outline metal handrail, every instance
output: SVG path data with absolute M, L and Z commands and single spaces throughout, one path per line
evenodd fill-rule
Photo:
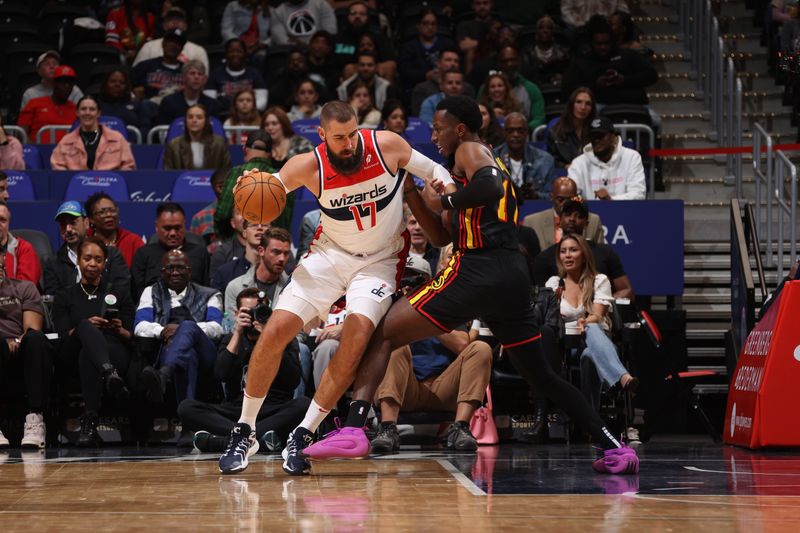
M 18 138 L 22 144 L 28 144 L 28 137 L 27 133 L 24 128 L 16 125 L 3 125 L 2 127 L 5 131 L 7 135 L 12 135 Z
M 169 129 L 169 125 L 161 125 L 159 126 L 155 126 L 151 128 L 147 135 L 147 144 L 163 144 Z M 155 137 L 158 136 L 158 141 L 154 142 Z
M 135 138 L 135 144 L 142 144 L 142 141 L 143 137 L 141 131 L 138 127 L 127 125 L 126 128 L 129 134 L 133 135 Z
M 760 242 L 757 229 L 755 216 L 752 203 L 747 203 L 744 207 L 744 220 L 746 235 L 749 244 L 752 248 L 756 264 L 756 269 L 758 276 L 762 303 L 767 296 L 766 278 L 762 259 Z
M 259 126 L 249 125 L 229 125 L 223 127 L 227 137 L 228 134 L 233 134 L 233 142 L 230 144 L 238 145 L 243 143 L 244 134 L 250 132 L 259 130 L 261 128 Z
M 761 187 L 763 182 L 767 191 L 772 191 L 773 161 L 773 139 L 760 124 L 756 123 L 753 128 L 753 164 L 755 187 L 755 215 L 757 228 L 761 229 L 764 222 L 762 218 L 761 207 Z M 771 267 L 773 263 L 772 252 L 772 203 L 771 194 L 767 197 L 766 208 L 766 249 L 767 265 Z M 764 143 L 766 147 L 766 155 L 762 156 Z M 765 160 L 767 167 L 761 167 Z M 760 230 L 761 235 L 765 233 Z
M 783 276 L 784 233 L 786 225 L 784 217 L 789 217 L 789 235 L 790 257 L 791 264 L 796 261 L 796 250 L 797 246 L 796 237 L 797 211 L 797 167 L 789 159 L 782 150 L 776 150 L 774 190 L 770 189 L 771 194 L 773 194 L 777 209 L 778 236 L 777 251 L 777 266 L 779 279 Z M 784 180 L 787 170 L 789 174 L 790 199 L 788 204 L 786 200 Z M 768 229 L 772 224 L 771 217 L 768 222 Z M 770 198 L 768 206 L 774 199 Z
M 613 125 L 618 132 L 624 139 L 629 131 L 635 133 L 635 143 L 637 148 L 642 144 L 640 143 L 642 134 L 647 134 L 649 141 L 648 145 L 651 149 L 655 148 L 655 134 L 653 130 L 650 126 L 644 124 L 618 123 Z M 649 169 L 647 199 L 654 199 L 655 187 L 655 157 L 649 158 Z
M 72 126 L 66 125 L 46 125 L 38 130 L 35 138 L 36 140 L 36 144 L 56 144 L 56 135 L 58 131 L 70 132 Z M 44 133 L 50 133 L 50 143 L 43 143 L 42 138 Z
M 531 140 L 534 142 L 541 142 L 546 140 L 545 134 L 547 130 L 547 124 L 543 124 L 536 127 L 533 131 L 531 135 Z

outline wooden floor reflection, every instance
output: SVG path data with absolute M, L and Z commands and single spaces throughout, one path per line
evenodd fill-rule
M 221 477 L 213 459 L 201 460 L 194 456 L 143 459 L 118 457 L 111 462 L 74 460 L 44 461 L 44 455 L 0 465 L 0 531 L 182 530 L 201 531 L 469 531 L 522 530 L 553 531 L 800 531 L 800 496 L 706 495 L 624 492 L 618 495 L 586 494 L 542 495 L 486 495 L 446 459 L 414 458 L 316 463 L 312 477 L 286 477 L 278 461 L 261 457 L 242 475 Z M 585 468 L 585 477 L 595 476 Z M 615 480 L 623 485 L 631 480 Z

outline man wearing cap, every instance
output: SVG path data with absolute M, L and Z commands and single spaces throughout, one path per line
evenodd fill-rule
M 186 14 L 183 9 L 177 7 L 173 7 L 168 10 L 164 16 L 163 28 L 165 32 L 175 29 L 178 29 L 185 33 L 188 29 L 188 24 Z M 178 57 L 179 60 L 183 63 L 193 60 L 200 60 L 204 65 L 208 73 L 209 70 L 209 62 L 207 53 L 204 47 L 198 45 L 188 40 L 184 45 Z M 139 51 L 133 63 L 134 67 L 147 60 L 163 57 L 163 39 L 159 38 L 146 42 Z
M 560 218 L 563 205 L 566 201 L 578 196 L 578 189 L 576 183 L 568 177 L 559 177 L 554 182 L 550 194 L 553 208 L 542 211 L 526 216 L 523 221 L 523 225 L 532 228 L 536 233 L 539 242 L 540 250 L 544 250 L 560 241 L 563 234 L 560 224 Z M 604 237 L 600 217 L 593 213 L 588 213 L 588 220 L 582 235 L 587 239 L 596 242 L 604 242 Z
M 221 239 L 226 240 L 233 237 L 233 230 L 230 224 L 233 211 L 233 189 L 239 176 L 243 175 L 246 171 L 254 169 L 273 174 L 277 170 L 272 166 L 271 155 L 272 146 L 271 139 L 262 129 L 248 134 L 244 150 L 244 163 L 232 168 L 229 173 L 218 205 L 214 216 L 214 220 L 217 234 Z M 294 198 L 294 194 L 290 192 L 287 196 L 286 207 L 283 212 L 271 225 L 290 229 Z
M 49 96 L 53 93 L 54 81 L 54 71 L 60 64 L 61 56 L 56 50 L 50 50 L 41 54 L 38 58 L 36 64 L 37 72 L 41 78 L 41 82 L 26 89 L 22 97 L 20 109 L 24 108 L 30 100 L 45 96 Z M 79 99 L 83 96 L 81 89 L 75 84 L 69 96 L 69 100 L 77 103 Z
M 146 98 L 158 105 L 164 97 L 181 89 L 183 63 L 179 60 L 179 56 L 186 41 L 185 32 L 179 29 L 172 29 L 167 31 L 162 40 L 162 47 L 163 55 L 137 64 L 131 71 L 131 84 L 138 98 Z
M 490 378 L 492 359 L 492 348 L 483 341 L 469 342 L 468 324 L 464 324 L 450 332 L 409 344 L 393 351 L 383 379 L 376 392 L 375 401 L 380 407 L 381 421 L 378 433 L 371 443 L 371 453 L 389 453 L 399 451 L 400 439 L 396 424 L 399 412 L 432 411 L 455 411 L 455 424 L 462 424 L 468 427 L 474 411 L 482 402 Z M 408 292 L 432 278 L 429 264 L 417 257 L 409 256 L 401 285 L 404 292 Z M 478 443 L 469 431 L 456 438 L 449 438 L 445 447 L 459 451 L 474 451 Z
M 58 209 L 54 219 L 59 224 L 59 234 L 64 242 L 54 255 L 45 262 L 42 283 L 43 294 L 55 294 L 57 290 L 72 286 L 81 279 L 81 274 L 78 268 L 77 248 L 84 238 L 89 227 L 89 221 L 81 203 L 76 201 L 65 201 Z M 130 272 L 123 257 L 117 248 L 108 246 L 108 256 L 102 276 L 105 283 L 109 282 L 116 286 L 127 286 L 130 282 Z
M 568 170 L 568 175 L 576 182 L 580 194 L 586 199 L 615 200 L 644 200 L 646 193 L 645 175 L 640 154 L 635 150 L 623 146 L 621 137 L 616 133 L 614 126 L 609 118 L 601 116 L 591 120 L 589 131 L 591 146 L 584 147 L 584 153 L 574 159 Z
M 31 281 L 38 286 L 42 271 L 41 265 L 35 250 L 31 243 L 21 238 L 15 236 L 9 232 L 11 217 L 10 208 L 5 201 L 0 200 L 0 253 L 5 259 L 5 269 L 7 278 Z
M 73 68 L 66 65 L 62 65 L 55 68 L 53 72 L 53 85 L 52 94 L 31 99 L 20 112 L 18 120 L 18 125 L 24 128 L 31 139 L 35 141 L 36 135 L 41 128 L 47 125 L 64 125 L 71 126 L 77 117 L 77 110 L 76 103 L 70 99 L 75 87 L 76 74 Z M 58 143 L 67 131 L 57 131 L 54 136 L 43 139 L 43 142 Z

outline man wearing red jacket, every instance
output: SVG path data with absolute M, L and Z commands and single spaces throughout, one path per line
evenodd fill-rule
M 42 271 L 38 256 L 30 243 L 9 233 L 11 214 L 9 207 L 4 201 L 0 201 L 0 253 L 4 254 L 6 259 L 5 266 L 8 278 L 31 281 L 38 286 Z

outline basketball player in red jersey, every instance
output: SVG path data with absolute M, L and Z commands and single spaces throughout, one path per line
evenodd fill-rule
M 258 340 L 250 360 L 241 417 L 232 431 L 228 447 L 218 462 L 221 473 L 232 473 L 245 470 L 249 457 L 259 449 L 259 443 L 254 431 L 257 415 L 278 369 L 285 347 L 307 323 L 327 315 L 332 304 L 346 294 L 347 310 L 339 348 L 325 372 L 328 384 L 319 387 L 303 422 L 289 435 L 283 468 L 290 474 L 302 474 L 309 467 L 297 454 L 313 441 L 312 434 L 341 396 L 339 389 L 352 383 L 361 356 L 375 328 L 390 306 L 405 264 L 408 242 L 403 223 L 402 190 L 407 171 L 430 182 L 447 183 L 455 190 L 448 171 L 415 150 L 401 137 L 389 131 L 359 130 L 354 109 L 347 103 L 336 101 L 325 104 L 321 112 L 319 134 L 323 142 L 315 151 L 292 157 L 276 175 L 288 192 L 304 186 L 319 199 L 322 220 L 308 253 L 301 261 L 277 301 L 275 309 Z
M 407 201 L 434 245 L 442 246 L 452 239 L 454 254 L 447 267 L 413 294 L 394 303 L 376 330 L 358 370 L 351 407 L 345 427 L 305 449 L 301 455 L 313 459 L 365 457 L 368 453 L 368 442 L 363 430 L 369 406 L 387 366 L 392 350 L 418 340 L 450 331 L 457 326 L 480 316 L 498 338 L 516 369 L 525 379 L 561 407 L 604 448 L 604 453 L 592 465 L 600 473 L 631 474 L 638 472 L 639 461 L 635 451 L 616 440 L 579 391 L 552 370 L 542 352 L 541 339 L 528 291 L 529 277 L 525 260 L 518 248 L 516 197 L 506 171 L 487 146 L 481 143 L 477 134 L 482 121 L 477 103 L 468 97 L 454 96 L 441 101 L 434 116 L 432 140 L 448 159 L 457 190 L 448 194 L 426 195 L 424 201 L 442 217 L 427 209 L 423 199 L 412 186 L 407 189 Z M 343 395 L 349 383 L 338 389 Z M 320 386 L 328 385 L 324 376 Z

